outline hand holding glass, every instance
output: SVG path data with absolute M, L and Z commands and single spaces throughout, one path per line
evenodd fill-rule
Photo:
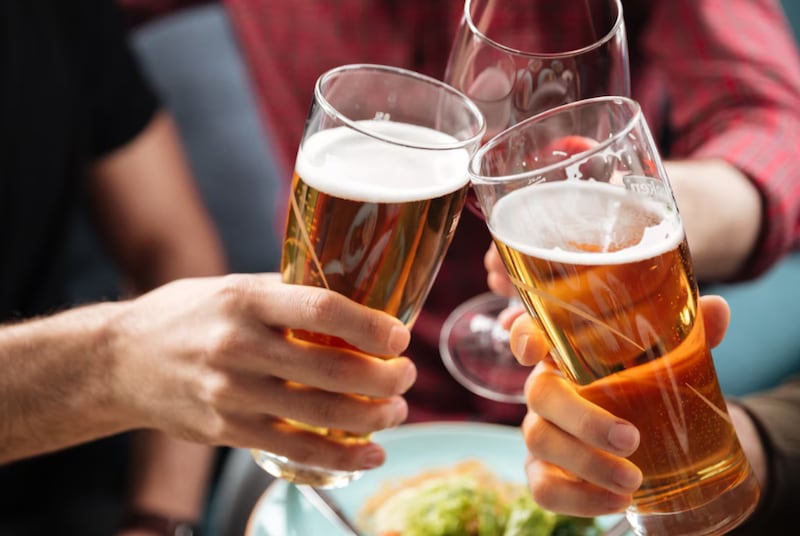
M 353 65 L 336 68 L 319 77 L 296 163 L 289 203 L 281 266 L 282 278 L 285 283 L 319 286 L 334 290 L 362 304 L 392 314 L 410 326 L 417 317 L 437 273 L 460 216 L 468 186 L 467 165 L 484 134 L 485 122 L 479 110 L 469 99 L 446 84 L 407 70 L 373 65 Z M 360 473 L 304 465 L 273 453 L 253 451 L 259 465 L 274 476 L 318 487 L 344 486 Z M 308 332 L 290 332 L 287 336 L 319 344 L 334 345 L 356 351 L 341 340 Z M 295 426 L 344 441 L 362 441 L 366 438 L 345 431 L 323 429 L 293 422 Z
M 756 506 L 760 491 L 733 429 L 718 382 L 697 306 L 698 293 L 684 232 L 664 168 L 638 104 L 621 96 L 584 100 L 540 114 L 501 133 L 480 149 L 470 164 L 470 177 L 495 242 L 509 274 L 527 309 L 538 321 L 552 344 L 554 358 L 564 375 L 576 384 L 581 395 L 639 427 L 642 443 L 630 459 L 643 471 L 644 482 L 626 515 L 637 534 L 722 534 L 740 523 Z

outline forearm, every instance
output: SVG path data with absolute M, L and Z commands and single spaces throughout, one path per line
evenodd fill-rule
M 126 413 L 124 404 L 119 400 L 113 373 L 114 357 L 108 353 L 106 343 L 109 336 L 108 324 L 117 309 L 117 304 L 101 304 L 83 307 L 49 317 L 0 327 L 0 409 L 0 463 L 7 462 L 68 447 L 133 428 L 137 424 L 133 414 Z
M 722 159 L 741 171 L 757 186 L 763 217 L 757 230 L 751 204 L 740 206 L 725 186 L 713 189 L 714 180 L 703 188 L 706 177 L 699 175 L 694 186 L 703 190 L 703 195 L 694 196 L 695 208 L 685 196 L 677 198 L 686 223 L 690 245 L 700 279 L 747 279 L 759 276 L 790 250 L 795 239 L 800 192 L 797 187 L 799 176 L 795 164 L 800 126 L 800 63 L 795 40 L 776 0 L 730 0 L 723 11 L 715 0 L 676 0 L 653 3 L 653 14 L 639 46 L 643 58 L 665 77 L 663 84 L 669 102 L 667 122 L 669 158 L 699 160 Z M 720 214 L 727 218 L 728 231 L 725 236 L 695 232 L 701 221 L 721 229 Z M 675 20 L 680 20 L 681 32 L 675 32 Z M 693 35 L 694 39 L 682 39 L 682 35 Z M 718 249 L 732 247 L 728 254 Z
M 758 189 L 741 171 L 721 159 L 670 161 L 665 164 L 681 214 L 691 252 L 697 278 L 703 281 L 725 280 L 734 277 L 747 262 L 755 249 L 760 235 L 762 222 L 762 200 Z
M 178 278 L 221 274 L 227 271 L 224 249 L 195 183 L 172 120 L 167 114 L 161 113 L 156 116 L 141 135 L 128 145 L 93 165 L 91 187 L 94 216 L 105 242 L 128 279 L 129 288 L 134 293 L 141 293 Z

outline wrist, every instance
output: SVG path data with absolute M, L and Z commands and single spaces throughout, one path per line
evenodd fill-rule
M 162 536 L 200 536 L 200 530 L 197 522 L 193 520 L 176 518 L 162 514 L 150 511 L 138 510 L 132 510 L 127 513 L 120 526 L 120 531 L 129 531 L 133 530 L 142 531 L 155 535 Z

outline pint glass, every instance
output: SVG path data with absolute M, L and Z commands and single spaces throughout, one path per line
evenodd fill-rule
M 470 165 L 470 176 L 491 232 L 513 282 L 531 315 L 538 321 L 552 343 L 554 360 L 583 396 L 636 425 L 641 433 L 640 448 L 629 458 L 643 471 L 644 481 L 626 515 L 637 534 L 722 534 L 742 522 L 756 505 L 760 491 L 734 431 L 718 382 L 697 305 L 698 293 L 684 231 L 663 165 L 637 102 L 621 97 L 602 97 L 573 103 L 539 114 L 499 134 L 478 151 Z
M 486 129 L 480 110 L 460 92 L 437 80 L 403 69 L 372 65 L 348 65 L 331 70 L 319 78 L 296 161 L 291 190 L 281 264 L 282 279 L 285 283 L 318 286 L 333 290 L 367 306 L 392 314 L 410 326 L 418 315 L 433 282 L 457 224 L 468 187 L 467 166 Z M 360 473 L 346 472 L 300 464 L 272 453 L 254 450 L 253 455 L 259 465 L 274 476 L 319 487 L 343 487 Z M 312 427 L 292 421 L 296 426 L 345 441 L 362 441 L 366 439 L 344 431 Z M 321 344 L 348 347 L 344 341 L 307 332 L 294 332 L 286 335 Z

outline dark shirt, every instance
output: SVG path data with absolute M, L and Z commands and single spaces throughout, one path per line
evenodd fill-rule
M 794 376 L 775 389 L 752 395 L 737 401 L 753 418 L 762 441 L 768 465 L 769 489 L 763 489 L 760 505 L 754 516 L 732 534 L 741 535 L 787 534 L 795 532 L 789 528 L 797 525 L 797 499 L 800 494 L 800 428 L 798 424 L 800 412 L 800 376 Z
M 64 307 L 65 236 L 82 190 L 85 169 L 97 158 L 106 155 L 135 137 L 153 116 L 157 103 L 136 69 L 111 0 L 2 0 L 0 10 L 0 322 L 40 315 Z M 124 450 L 117 448 L 120 437 L 0 467 L 0 534 L 6 536 L 111 534 L 112 528 L 103 527 L 101 518 L 73 522 L 72 517 L 81 517 L 81 499 L 91 496 L 107 502 L 113 495 L 112 488 L 122 495 Z
M 0 108 L 0 230 L 0 320 L 16 317 L 29 317 L 62 305 L 57 291 L 60 261 L 67 221 L 81 186 L 83 170 L 92 160 L 109 152 L 132 138 L 149 121 L 155 106 L 154 97 L 145 87 L 124 42 L 111 3 L 100 0 L 64 1 L 54 0 L 6 0 L 0 4 Z
M 122 9 L 126 26 L 130 28 L 134 28 L 142 25 L 152 20 L 166 16 L 183 9 L 196 7 L 205 4 L 218 3 L 219 0 L 116 0 L 117 5 Z

